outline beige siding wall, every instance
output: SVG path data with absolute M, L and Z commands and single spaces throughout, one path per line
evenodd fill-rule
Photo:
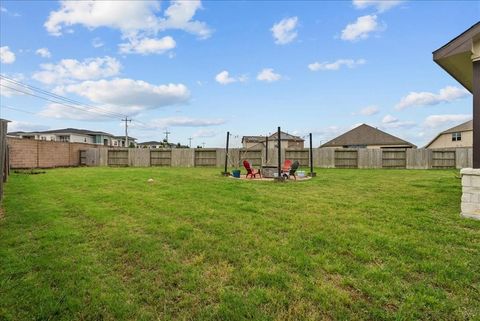
M 446 148 L 468 148 L 473 146 L 473 131 L 465 131 L 467 132 L 462 132 L 461 141 L 452 141 L 452 133 L 443 134 L 433 141 L 427 148 L 431 149 Z
M 283 147 L 292 148 L 304 148 L 304 142 L 300 141 L 296 141 L 282 140 L 281 143 Z M 249 149 L 253 147 L 254 148 L 262 148 L 262 143 L 256 142 L 244 142 L 243 144 L 243 148 Z M 276 145 L 277 140 L 273 139 L 274 140 L 269 139 L 268 144 L 269 149 L 274 149 Z M 263 142 L 263 146 L 265 145 Z

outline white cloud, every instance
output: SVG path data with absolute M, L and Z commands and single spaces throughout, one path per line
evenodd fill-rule
M 224 124 L 225 120 L 219 118 L 215 119 L 214 118 L 210 119 L 195 118 L 189 117 L 166 117 L 164 118 L 154 119 L 150 121 L 147 125 L 142 128 L 147 129 L 151 129 L 153 130 L 158 129 L 162 129 L 172 127 L 199 127 L 216 126 Z
M 194 138 L 208 138 L 215 137 L 217 134 L 217 132 L 212 130 L 200 129 L 191 136 Z
M 374 115 L 379 113 L 379 108 L 377 106 L 371 105 L 373 106 L 368 106 L 360 110 L 360 114 L 365 116 L 369 116 Z
M 73 93 L 86 98 L 95 103 L 103 105 L 111 105 L 120 107 L 126 107 L 135 111 L 140 111 L 146 109 L 153 109 L 170 105 L 186 103 L 190 97 L 190 93 L 188 89 L 185 85 L 181 84 L 154 85 L 144 81 L 125 78 L 118 78 L 110 80 L 85 81 L 81 83 L 69 85 L 58 88 L 60 92 L 69 93 Z
M 398 122 L 398 119 L 391 115 L 387 115 L 382 119 L 382 123 L 386 124 L 395 123 L 393 122 Z
M 356 22 L 349 24 L 342 30 L 341 36 L 341 40 L 354 41 L 361 39 L 365 39 L 368 38 L 370 33 L 376 31 L 380 29 L 378 24 L 376 15 L 366 15 L 357 18 Z
M 64 105 L 56 103 L 51 103 L 38 113 L 39 116 L 52 118 L 59 119 L 66 119 L 86 121 L 104 121 L 111 120 L 112 116 L 108 114 L 108 111 L 115 112 L 121 112 L 122 114 L 126 114 L 131 111 L 124 108 L 118 108 L 114 106 L 97 106 L 102 107 L 102 111 L 99 111 L 99 109 L 91 107 L 80 107 L 76 108 L 68 107 Z
M 436 128 L 441 126 L 445 124 L 458 123 L 462 123 L 472 119 L 472 115 L 466 114 L 446 114 L 444 115 L 433 115 L 429 116 L 425 119 L 424 124 L 427 127 L 432 128 Z
M 349 68 L 354 68 L 359 65 L 362 65 L 366 63 L 366 59 L 356 59 L 358 60 L 350 59 L 339 59 L 339 60 L 329 63 L 331 62 L 321 62 L 323 63 L 315 62 L 313 63 L 308 65 L 308 67 L 311 71 L 328 70 L 338 70 L 343 66 L 345 66 Z
M 280 80 L 283 77 L 279 74 L 274 72 L 275 71 L 271 68 L 264 68 L 263 70 L 259 72 L 257 76 L 257 80 L 261 81 L 272 82 Z
M 440 90 L 438 94 L 427 92 L 411 92 L 406 96 L 402 98 L 395 108 L 398 110 L 401 110 L 409 107 L 416 106 L 436 105 L 441 103 L 450 102 L 463 98 L 469 95 L 469 92 L 465 89 L 453 86 L 448 86 Z
M 225 70 L 223 71 L 222 71 L 215 76 L 215 80 L 219 83 L 223 85 L 226 85 L 235 82 L 244 82 L 248 79 L 246 75 L 235 77 L 230 76 L 229 72 Z
M 369 7 L 373 7 L 377 9 L 380 13 L 388 10 L 402 3 L 404 1 L 396 0 L 353 0 L 353 5 L 358 9 L 364 9 Z
M 49 58 L 51 57 L 51 53 L 50 53 L 49 49 L 44 47 L 45 48 L 41 48 L 37 49 L 35 53 L 40 56 L 44 58 Z
M 0 47 L 0 62 L 4 64 L 10 64 L 14 62 L 16 58 L 14 53 L 9 49 L 9 46 L 4 46 Z
M 139 114 L 144 111 L 172 105 L 182 104 L 188 102 L 190 94 L 186 85 L 180 84 L 154 85 L 141 80 L 123 79 L 117 78 L 110 80 L 86 81 L 80 83 L 57 87 L 54 91 L 61 95 L 74 94 L 88 99 L 93 107 L 83 106 L 79 109 L 69 108 L 63 105 L 57 104 L 50 104 L 38 114 L 42 116 L 57 118 L 61 119 L 65 118 L 77 120 L 90 120 L 101 121 L 112 119 L 112 115 L 107 113 L 114 113 L 133 116 Z
M 133 53 L 145 55 L 152 54 L 161 54 L 166 52 L 171 49 L 175 48 L 176 44 L 175 40 L 171 36 L 166 36 L 160 39 L 154 38 L 146 38 L 140 39 L 132 38 L 129 43 L 123 43 L 119 45 L 119 49 L 120 53 L 129 54 Z
M 286 18 L 275 24 L 273 26 L 271 29 L 276 44 L 282 45 L 287 44 L 293 41 L 297 36 L 297 32 L 295 29 L 298 23 L 298 17 L 289 17 L 291 18 Z
M 16 84 L 3 78 L 0 78 L 0 96 L 8 97 L 25 95 L 23 94 L 27 93 L 31 93 L 31 90 L 23 86 L 19 85 Z M 23 74 L 18 73 L 13 75 L 1 74 L 1 75 L 12 79 L 15 81 L 23 81 L 25 77 L 24 78 Z
M 325 143 L 327 140 L 336 136 L 337 136 L 348 129 L 337 126 L 333 125 L 324 128 L 311 130 L 310 132 L 315 136 L 319 136 L 323 139 L 322 143 Z
M 180 29 L 198 36 L 203 39 L 208 38 L 213 31 L 203 22 L 192 20 L 197 10 L 202 9 L 201 1 L 183 1 L 177 0 L 171 1 L 171 5 L 166 9 L 165 14 L 166 18 L 161 20 L 159 24 L 159 30 L 174 29 Z
M 103 46 L 104 46 L 104 44 L 102 40 L 98 37 L 97 37 L 92 40 L 92 46 L 95 48 L 99 48 Z
M 24 131 L 27 132 L 39 131 L 48 130 L 49 128 L 48 126 L 30 123 L 31 122 L 17 121 L 11 121 L 8 125 L 8 132 Z
M 401 121 L 397 118 L 391 115 L 386 115 L 382 120 L 382 128 L 410 128 L 416 126 L 415 122 L 409 121 Z
M 158 19 L 155 14 L 160 8 L 159 3 L 150 1 L 122 1 L 118 2 L 106 1 L 62 1 L 60 9 L 56 11 L 52 11 L 44 25 L 48 32 L 53 35 L 58 36 L 62 34 L 62 28 L 78 24 L 80 24 L 90 29 L 101 27 L 108 27 L 121 30 L 125 34 L 135 33 L 141 30 L 152 30 L 156 27 Z
M 12 12 L 6 8 L 2 6 L 0 6 L 0 12 L 3 13 L 7 14 L 14 17 L 18 17 L 22 16 L 20 14 L 16 12 Z
M 40 65 L 42 70 L 33 74 L 32 78 L 46 84 L 57 84 L 67 82 L 71 82 L 74 80 L 88 80 L 114 76 L 119 74 L 121 67 L 120 62 L 114 58 L 107 56 L 100 58 L 90 58 L 86 59 L 82 62 L 74 59 L 63 59 L 57 64 L 44 64 Z
M 237 80 L 234 78 L 229 76 L 229 72 L 225 70 L 223 71 L 222 71 L 218 74 L 215 76 L 215 80 L 219 83 L 223 85 L 224 85 L 235 82 Z
M 58 36 L 62 34 L 64 28 L 78 24 L 82 25 L 90 29 L 94 29 L 100 27 L 107 27 L 120 30 L 124 37 L 135 36 L 142 32 L 152 34 L 169 29 L 180 29 L 197 35 L 201 38 L 207 38 L 212 32 L 204 22 L 192 20 L 197 10 L 201 8 L 201 1 L 183 1 L 175 0 L 171 1 L 170 6 L 165 10 L 164 17 L 157 16 L 160 10 L 160 3 L 156 1 L 89 1 L 61 1 L 61 7 L 56 11 L 52 11 L 44 25 L 48 32 L 53 35 Z
M 80 107 L 84 110 L 69 108 L 59 104 L 50 104 L 38 114 L 42 116 L 62 119 L 65 118 L 77 120 L 100 121 L 111 119 L 112 115 L 107 112 L 133 116 L 145 111 L 167 106 L 180 104 L 188 102 L 190 94 L 186 86 L 182 84 L 154 85 L 140 80 L 124 79 L 117 78 L 112 80 L 86 81 L 81 83 L 58 87 L 55 91 L 62 94 L 72 93 L 85 98 L 89 99 L 96 108 L 86 107 Z

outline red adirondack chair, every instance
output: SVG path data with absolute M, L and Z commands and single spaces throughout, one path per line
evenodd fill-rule
M 289 177 L 290 171 L 292 167 L 292 161 L 287 159 L 288 160 L 285 160 L 282 168 L 281 175 L 282 177 L 287 178 Z
M 259 175 L 261 179 L 261 174 L 260 169 L 256 170 L 253 169 L 250 164 L 247 160 L 244 160 L 243 163 L 244 166 L 247 171 L 247 173 L 246 177 L 247 179 L 250 175 L 250 178 L 256 178 L 257 175 Z

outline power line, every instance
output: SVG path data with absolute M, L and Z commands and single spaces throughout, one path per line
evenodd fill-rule
M 100 111 L 91 110 L 87 110 L 83 108 L 75 106 L 61 102 L 45 97 L 26 91 L 21 90 L 17 88 L 11 87 L 4 84 L 0 84 L 0 86 L 28 95 L 51 102 L 61 105 L 65 107 L 72 108 L 85 112 L 100 114 L 104 116 L 117 117 L 119 117 L 115 115 L 115 116 L 105 114 Z
M 12 110 L 21 112 L 30 114 L 37 115 L 37 114 L 33 112 L 20 109 L 4 105 L 1 105 L 2 108 L 4 108 Z
M 56 94 L 50 92 L 34 86 L 13 79 L 0 74 L 0 78 L 12 85 L 10 86 L 4 83 L 0 83 L 1 86 L 24 94 L 58 104 L 68 108 L 73 108 L 88 113 L 93 113 L 111 117 L 128 118 L 128 116 L 120 113 L 112 112 L 100 107 L 87 104 Z M 144 122 L 129 118 L 128 122 L 134 121 L 140 124 L 144 125 L 144 129 L 150 129 L 148 124 Z M 25 89 L 13 87 L 12 86 L 19 86 Z M 83 107 L 89 108 L 90 109 L 81 108 Z M 34 114 L 26 111 L 21 111 Z M 13 110 L 13 108 L 7 108 Z M 126 121 L 123 118 L 122 121 Z
M 80 110 L 84 112 L 88 112 L 100 114 L 98 113 L 101 113 L 93 110 L 88 110 L 78 107 L 70 105 L 45 97 L 26 91 L 21 90 L 17 88 L 11 87 L 4 84 L 0 84 L 0 86 L 16 91 L 21 93 L 51 102 L 70 108 L 72 108 Z
M 80 102 L 76 100 L 59 95 L 42 89 L 38 87 L 21 82 L 5 76 L 0 74 L 0 78 L 2 78 L 6 81 L 10 83 L 15 85 L 24 87 L 32 91 L 60 100 L 73 104 L 99 110 L 99 112 L 117 117 L 123 117 L 126 115 L 119 113 L 110 111 L 104 108 L 97 106 L 95 106 Z M 5 84 L 1 84 L 5 87 L 10 89 L 19 91 L 18 89 L 6 86 Z

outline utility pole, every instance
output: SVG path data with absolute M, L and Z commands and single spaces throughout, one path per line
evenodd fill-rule
M 168 135 L 172 133 L 168 131 L 168 130 L 167 128 L 165 132 L 162 133 L 164 133 L 166 138 L 165 137 L 167 144 L 168 142 Z
M 205 148 L 205 142 L 202 142 L 202 148 Z
M 189 146 L 191 149 L 191 143 L 193 138 L 191 137 L 188 138 L 189 142 Z
M 125 116 L 125 119 L 120 120 L 125 122 L 125 147 L 129 148 L 128 141 L 128 122 L 129 122 L 133 121 L 130 119 L 129 120 L 127 116 Z

